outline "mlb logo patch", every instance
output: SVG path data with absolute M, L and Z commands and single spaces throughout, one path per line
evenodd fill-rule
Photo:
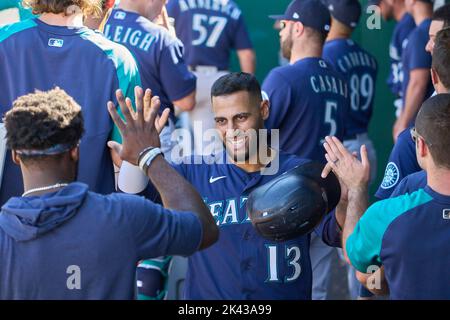
M 49 38 L 48 46 L 52 47 L 56 47 L 61 48 L 63 46 L 64 42 L 64 40 L 60 39 L 51 38 L 50 40 Z
M 120 20 L 124 20 L 126 16 L 126 13 L 124 12 L 119 11 L 115 13 L 114 18 L 115 19 Z
M 443 212 L 443 219 L 450 220 L 450 209 L 444 209 Z

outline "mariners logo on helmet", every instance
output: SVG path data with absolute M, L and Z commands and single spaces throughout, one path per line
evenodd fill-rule
M 384 178 L 382 183 L 381 188 L 385 189 L 389 189 L 396 185 L 399 179 L 399 170 L 396 164 L 392 162 L 391 162 L 387 165 Z

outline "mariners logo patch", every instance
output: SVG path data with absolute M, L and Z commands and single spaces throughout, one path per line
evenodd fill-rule
M 387 165 L 383 181 L 381 185 L 381 188 L 385 189 L 389 189 L 396 185 L 399 179 L 399 170 L 396 164 L 392 162 L 391 162 Z

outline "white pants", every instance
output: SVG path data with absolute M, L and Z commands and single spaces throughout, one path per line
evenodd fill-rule
M 195 108 L 191 111 L 189 111 L 189 119 L 190 129 L 193 135 L 194 154 L 204 154 L 203 134 L 206 130 L 215 128 L 215 124 L 211 101 L 211 89 L 215 81 L 219 78 L 229 73 L 226 71 L 219 71 L 213 67 L 197 67 L 197 69 L 194 73 L 197 77 L 196 102 Z M 198 124 L 201 124 L 201 129 L 199 128 Z M 197 125 L 195 125 L 196 121 Z

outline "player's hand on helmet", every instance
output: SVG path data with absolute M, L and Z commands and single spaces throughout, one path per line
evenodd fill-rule
M 160 100 L 158 96 L 152 97 L 151 89 L 147 89 L 144 94 L 143 88 L 135 87 L 135 96 L 136 108 L 134 109 L 130 98 L 124 96 L 121 90 L 116 90 L 116 96 L 123 118 L 119 114 L 112 102 L 108 102 L 108 110 L 122 137 L 123 145 L 113 141 L 108 141 L 108 146 L 112 149 L 119 155 L 121 159 L 137 166 L 139 154 L 145 149 L 149 147 L 160 147 L 160 140 L 159 135 L 168 120 L 170 109 L 165 109 L 161 116 L 158 116 L 160 105 Z
M 327 165 L 325 167 L 322 176 L 326 177 L 330 171 L 333 171 L 338 177 L 341 182 L 349 191 L 352 190 L 366 188 L 368 184 L 370 176 L 370 165 L 367 152 L 365 145 L 362 146 L 360 151 L 361 155 L 361 161 L 346 149 L 340 141 L 335 137 L 326 137 L 324 145 L 326 152 Z

